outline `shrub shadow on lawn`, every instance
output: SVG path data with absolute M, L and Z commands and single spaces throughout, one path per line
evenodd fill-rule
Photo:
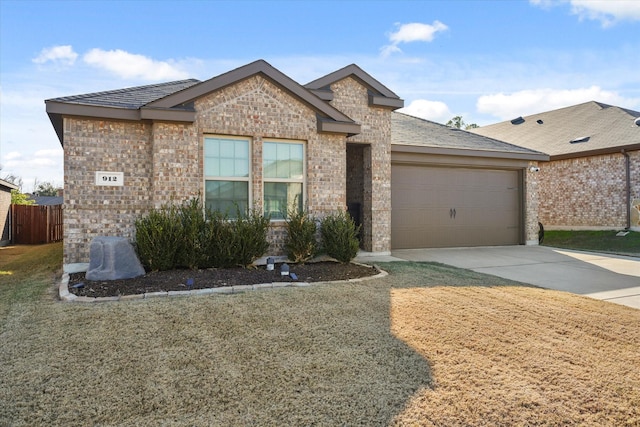
M 461 287 L 466 286 L 479 286 L 483 287 L 498 286 L 510 286 L 535 287 L 537 286 L 476 272 L 470 270 L 459 268 L 436 262 L 406 261 L 401 262 L 395 262 L 375 263 L 382 269 L 393 275 L 394 279 L 392 286 L 398 288 L 426 287 L 445 286 Z

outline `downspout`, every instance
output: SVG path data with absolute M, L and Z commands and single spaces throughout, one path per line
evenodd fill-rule
M 626 184 L 625 188 L 626 208 L 626 226 L 625 230 L 629 230 L 631 226 L 631 184 L 630 179 L 631 181 L 630 170 L 630 157 L 628 153 L 623 149 L 620 151 L 625 158 L 625 166 Z

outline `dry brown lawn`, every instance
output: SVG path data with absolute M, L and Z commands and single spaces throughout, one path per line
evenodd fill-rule
M 396 336 L 411 346 L 431 364 L 435 383 L 432 388 L 423 388 L 410 399 L 395 421 L 401 425 L 446 426 L 455 425 L 515 426 L 538 425 L 640 426 L 640 311 L 558 292 L 522 287 L 437 287 L 433 288 L 391 289 L 391 327 Z
M 128 301 L 84 305 L 56 302 L 44 285 L 36 297 L 13 292 L 12 302 L 0 302 L 0 422 L 0 426 L 112 426 L 349 425 L 486 426 L 539 425 L 640 426 L 640 310 L 562 293 L 521 286 L 498 278 L 432 264 L 394 263 L 383 265 L 392 275 L 366 282 L 251 292 L 245 294 Z M 16 286 L 0 275 L 0 291 Z

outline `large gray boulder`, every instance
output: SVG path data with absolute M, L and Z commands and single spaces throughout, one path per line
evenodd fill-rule
M 126 279 L 144 275 L 145 271 L 138 258 L 131 243 L 125 237 L 99 236 L 92 239 L 90 246 L 90 259 L 89 268 L 85 276 L 87 280 L 111 280 Z

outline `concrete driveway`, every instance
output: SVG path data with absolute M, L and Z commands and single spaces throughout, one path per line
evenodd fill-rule
M 392 258 L 413 261 L 428 261 L 437 262 L 535 285 L 545 288 L 570 292 L 616 303 L 640 309 L 640 258 L 591 253 L 537 246 L 508 246 L 502 247 L 452 248 L 393 250 Z

